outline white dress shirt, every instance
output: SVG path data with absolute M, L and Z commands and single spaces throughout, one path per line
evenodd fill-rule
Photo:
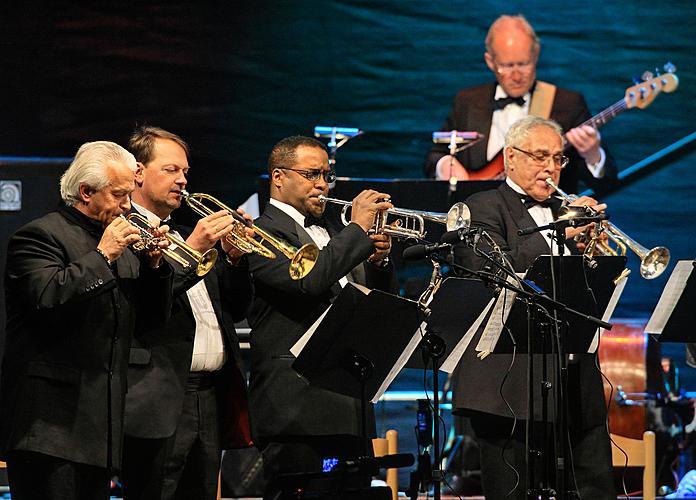
M 554 221 L 553 214 L 550 207 L 544 207 L 540 205 L 535 205 L 526 209 L 538 227 L 539 226 L 546 225 Z M 560 255 L 557 244 L 554 238 L 554 231 L 550 229 L 540 231 L 540 233 L 548 243 L 552 255 Z M 516 192 L 522 196 L 526 195 L 523 189 L 508 177 L 505 180 L 508 185 Z M 564 256 L 570 253 L 568 248 L 564 246 Z M 520 197 L 520 204 L 525 202 Z
M 224 342 L 221 329 L 214 311 L 211 300 L 204 281 L 200 280 L 186 291 L 190 304 L 196 325 L 195 330 L 194 345 L 191 366 L 191 371 L 215 371 L 221 369 L 226 360 L 226 353 L 224 349 Z M 150 211 L 134 202 L 130 202 L 134 208 L 148 219 L 152 224 L 159 223 L 166 224 L 169 218 L 160 221 L 159 217 Z M 173 235 L 183 239 L 179 233 L 172 231 Z M 173 250 L 177 248 L 173 243 L 168 247 Z

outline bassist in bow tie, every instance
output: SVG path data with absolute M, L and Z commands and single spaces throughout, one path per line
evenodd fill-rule
M 560 187 L 568 192 L 577 192 L 579 180 L 595 189 L 605 187 L 617 178 L 617 169 L 614 161 L 601 146 L 599 133 L 594 127 L 582 124 L 591 116 L 582 94 L 559 88 L 536 79 L 536 67 L 540 50 L 540 42 L 533 29 L 523 16 L 500 16 L 491 26 L 485 40 L 486 50 L 484 57 L 487 65 L 495 76 L 497 83 L 490 83 L 461 90 L 455 98 L 453 107 L 441 130 L 477 131 L 485 136 L 483 140 L 451 157 L 444 144 L 436 144 L 426 157 L 425 176 L 446 179 L 454 176 L 461 180 L 493 179 L 503 173 L 501 152 L 505 134 L 512 123 L 528 115 L 534 115 L 553 119 L 568 131 L 565 137 L 570 146 L 565 153 L 571 160 L 562 175 Z

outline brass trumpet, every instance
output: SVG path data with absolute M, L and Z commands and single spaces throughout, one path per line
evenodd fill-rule
M 375 221 L 370 232 L 376 234 L 385 234 L 398 238 L 409 238 L 424 239 L 426 234 L 425 225 L 426 220 L 445 225 L 448 232 L 469 227 L 471 218 L 468 206 L 461 201 L 453 205 L 447 213 L 432 212 L 409 209 L 395 208 L 380 211 L 376 214 Z M 341 215 L 341 222 L 347 226 L 350 222 L 347 215 L 348 209 L 352 207 L 352 202 L 318 195 L 319 200 L 322 204 L 331 203 L 342 206 Z M 389 215 L 397 217 L 398 225 L 393 225 L 388 220 Z
M 163 237 L 168 240 L 170 245 L 175 245 L 174 248 L 167 248 L 161 249 L 162 253 L 186 269 L 191 267 L 190 258 L 196 265 L 195 271 L 197 276 L 204 276 L 212 269 L 217 259 L 217 250 L 213 248 L 203 253 L 199 252 L 188 245 L 181 239 L 171 234 L 167 233 Z M 122 218 L 126 220 L 140 231 L 141 240 L 136 242 L 132 245 L 133 249 L 138 252 L 147 249 L 153 249 L 158 246 L 160 238 L 152 235 L 151 230 L 154 228 L 147 218 L 136 212 L 131 212 L 127 216 L 121 215 Z
M 207 216 L 219 210 L 226 210 L 234 218 L 233 230 L 226 235 L 226 240 L 240 251 L 244 253 L 255 253 L 269 259 L 276 259 L 275 253 L 265 247 L 262 243 L 247 235 L 245 231 L 246 226 L 252 228 L 256 235 L 282 253 L 290 260 L 289 272 L 291 279 L 296 280 L 302 279 L 311 271 L 315 264 L 319 253 L 318 247 L 312 243 L 305 244 L 299 249 L 280 239 L 274 237 L 256 225 L 247 226 L 247 221 L 234 210 L 213 196 L 203 193 L 189 193 L 182 189 L 181 195 L 192 210 L 203 217 Z
M 652 279 L 656 278 L 662 274 L 668 266 L 670 259 L 670 251 L 665 247 L 661 246 L 655 247 L 649 250 L 631 238 L 612 223 L 606 221 L 604 228 L 608 238 L 614 242 L 617 248 L 613 248 L 606 243 L 596 239 L 598 235 L 587 244 L 594 247 L 594 252 L 599 254 L 608 256 L 625 255 L 628 248 L 638 256 L 641 262 L 640 269 L 641 276 L 646 279 Z M 569 203 L 574 201 L 579 197 L 576 195 L 569 195 L 559 188 L 551 178 L 547 178 L 545 182 L 556 190 L 557 193 Z

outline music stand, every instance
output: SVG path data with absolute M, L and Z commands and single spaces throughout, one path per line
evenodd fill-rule
M 696 342 L 696 334 L 693 330 L 693 326 L 696 322 L 696 284 L 696 274 L 694 270 L 696 266 L 696 260 L 684 260 L 678 262 L 672 272 L 649 321 L 645 328 L 645 332 L 656 336 L 659 342 Z
M 595 318 L 600 318 L 608 305 L 615 286 L 613 280 L 619 276 L 625 267 L 627 257 L 601 256 L 594 257 L 598 265 L 594 268 L 589 268 L 582 256 L 576 255 L 559 257 L 545 255 L 537 258 L 526 273 L 525 280 L 531 282 L 551 297 L 554 286 L 553 279 L 555 275 L 562 274 L 563 282 L 555 285 L 561 288 L 556 290 L 557 300 L 565 305 L 564 310 L 571 312 L 564 320 L 567 325 L 567 330 L 573 331 L 573 336 L 564 339 L 563 349 L 565 353 L 572 354 L 587 353 L 597 328 Z M 527 309 L 524 303 L 516 300 L 505 323 L 512 336 L 501 335 L 494 349 L 494 353 L 511 353 L 516 344 L 516 353 L 526 353 L 528 349 L 527 342 Z M 540 340 L 536 339 L 532 347 L 535 354 L 544 352 Z
M 442 475 L 440 467 L 439 402 L 439 362 L 441 358 L 448 358 L 474 323 L 493 296 L 493 292 L 479 281 L 470 279 L 449 277 L 443 281 L 429 306 L 430 313 L 426 320 L 427 326 L 425 336 L 419 345 L 421 352 L 413 354 L 406 365 L 410 368 L 427 369 L 432 368 L 433 386 L 433 411 L 435 417 L 432 421 L 433 449 L 433 461 L 435 468 L 431 473 L 434 489 L 434 500 L 440 500 Z
M 368 400 L 376 402 L 416 347 L 420 339 L 421 315 L 417 303 L 379 290 L 367 290 L 350 282 L 341 292 L 327 311 L 293 363 L 292 368 L 308 380 L 311 385 L 361 400 L 361 429 L 363 441 L 363 453 L 367 456 L 369 449 L 366 412 Z
M 616 284 L 614 280 L 620 277 L 627 261 L 626 257 L 603 256 L 595 258 L 597 266 L 589 267 L 583 256 L 553 256 L 545 255 L 537 258 L 526 273 L 525 280 L 538 293 L 515 301 L 504 324 L 510 335 L 500 335 L 492 353 L 526 352 L 528 356 L 527 419 L 527 442 L 534 447 L 535 399 L 541 399 L 541 423 L 549 422 L 548 400 L 550 391 L 554 386 L 556 397 L 556 413 L 554 417 L 559 423 L 560 431 L 557 438 L 561 442 L 556 451 L 562 450 L 562 462 L 555 460 L 556 467 L 562 467 L 562 473 L 556 475 L 561 500 L 568 497 L 568 468 L 564 465 L 570 463 L 567 445 L 567 402 L 564 396 L 567 392 L 566 354 L 578 354 L 587 353 L 591 344 L 604 311 L 608 306 Z M 546 426 L 542 425 L 542 442 L 545 450 L 529 450 L 527 466 L 528 494 L 535 498 L 556 498 L 556 493 L 549 487 L 548 467 L 543 467 L 541 487 L 536 487 L 534 457 L 549 457 L 549 449 Z M 556 374 L 557 383 L 553 386 L 548 379 L 548 354 L 556 354 L 561 363 L 553 363 L 552 372 Z M 541 380 L 536 384 L 534 369 L 536 352 L 541 354 Z M 558 332 L 556 348 L 552 339 L 554 331 Z M 572 330 L 572 337 L 565 334 Z M 495 308 L 491 314 L 496 314 Z

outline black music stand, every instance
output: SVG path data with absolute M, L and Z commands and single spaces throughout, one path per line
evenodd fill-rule
M 571 312 L 563 320 L 567 325 L 567 329 L 573 332 L 573 336 L 565 338 L 562 347 L 566 354 L 574 354 L 587 353 L 597 328 L 595 318 L 600 318 L 608 305 L 615 287 L 613 280 L 619 276 L 625 267 L 627 257 L 601 256 L 595 257 L 598 266 L 590 269 L 582 256 L 576 255 L 562 257 L 545 255 L 537 258 L 530 267 L 525 276 L 525 280 L 532 283 L 549 297 L 553 295 L 554 284 L 553 279 L 559 275 L 563 275 L 563 283 L 556 283 L 556 300 L 563 303 L 565 311 Z M 513 336 L 501 335 L 493 353 L 511 353 L 516 344 L 516 353 L 524 353 L 528 352 L 527 339 L 527 309 L 524 303 L 517 301 L 513 306 L 505 324 Z M 537 339 L 532 346 L 534 353 L 544 353 L 541 340 Z M 545 306 L 542 299 L 539 305 Z
M 493 296 L 492 290 L 477 280 L 462 278 L 448 277 L 443 282 L 428 307 L 430 312 L 426 320 L 427 325 L 425 336 L 419 344 L 419 351 L 412 355 L 407 364 L 408 368 L 432 369 L 433 385 L 433 410 L 434 416 L 432 420 L 433 452 L 433 461 L 435 470 L 430 471 L 434 489 L 434 500 L 440 500 L 442 475 L 440 468 L 439 399 L 439 381 L 440 359 L 447 358 L 455 347 L 480 315 Z
M 372 401 L 382 392 L 397 373 L 399 365 L 403 365 L 416 347 L 420 338 L 419 327 L 421 316 L 417 303 L 379 290 L 372 290 L 368 293 L 349 283 L 340 293 L 292 365 L 293 369 L 315 386 L 361 400 L 363 452 L 366 457 L 369 453 L 369 441 L 367 430 L 367 401 Z
M 570 498 L 568 477 L 569 451 L 567 447 L 567 402 L 564 397 L 567 389 L 567 354 L 580 354 L 587 353 L 599 325 L 616 286 L 614 280 L 620 276 L 627 261 L 627 257 L 595 257 L 597 266 L 590 268 L 583 256 L 553 256 L 545 255 L 537 258 L 525 275 L 526 288 L 536 289 L 536 293 L 515 301 L 505 322 L 505 326 L 510 335 L 500 335 L 492 354 L 507 354 L 515 351 L 528 353 L 528 399 L 527 416 L 529 423 L 536 420 L 535 400 L 541 399 L 541 422 L 558 421 L 560 430 L 558 437 L 560 443 L 556 451 L 562 450 L 562 472 L 556 475 L 559 495 L 550 488 L 548 468 L 544 466 L 540 488 L 536 488 L 534 457 L 549 457 L 546 427 L 542 425 L 542 440 L 545 450 L 529 450 L 527 467 L 528 493 L 529 498 Z M 551 354 L 555 354 L 560 363 L 552 363 L 552 373 L 556 374 L 557 384 L 550 384 L 547 357 Z M 555 391 L 556 401 L 555 416 L 549 413 L 548 400 L 552 387 Z M 541 380 L 536 384 L 535 373 L 535 354 L 541 354 Z M 534 425 L 527 425 L 527 440 L 532 446 L 534 442 Z M 555 347 L 552 339 L 554 332 L 558 333 Z M 560 460 L 555 460 L 556 468 Z
M 696 342 L 696 331 L 692 328 L 696 321 L 696 277 L 696 260 L 686 261 L 678 262 L 673 270 L 654 311 L 645 329 L 646 333 L 655 335 L 659 342 Z

